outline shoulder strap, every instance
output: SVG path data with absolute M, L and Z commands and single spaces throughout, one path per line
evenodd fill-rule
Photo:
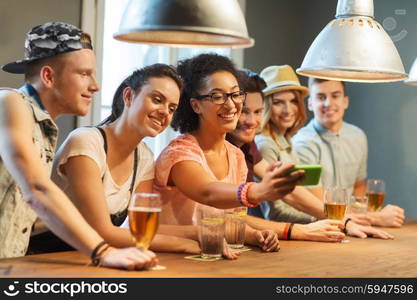
M 136 146 L 134 154 L 134 165 L 132 181 L 131 183 L 130 190 L 131 195 L 133 194 L 133 190 L 135 182 L 137 170 L 138 164 L 138 150 Z
M 106 135 L 104 129 L 98 126 L 95 126 L 95 128 L 97 128 L 101 134 L 103 138 L 104 142 L 104 150 L 107 155 L 107 148 L 108 150 L 107 141 Z
M 128 209 L 130 202 L 129 200 L 124 210 L 116 214 L 110 216 L 112 222 L 115 226 L 119 226 L 123 223 L 127 216 L 128 213 Z M 134 185 L 136 177 L 137 170 L 138 164 L 138 151 L 136 147 L 134 155 L 134 166 L 133 175 L 130 188 L 130 195 L 134 194 L 133 193 Z
M 119 213 L 111 216 L 112 223 L 117 226 L 120 226 L 123 222 L 127 215 L 127 210 L 129 205 L 129 201 L 125 209 Z M 132 179 L 129 191 L 132 196 L 133 192 L 133 191 L 137 173 L 138 163 L 138 150 L 136 146 L 134 154 L 134 166 Z M 108 147 L 106 135 L 104 129 L 98 126 L 94 126 L 98 129 L 102 136 L 104 141 L 104 150 L 107 156 L 107 154 Z M 104 177 L 104 175 L 102 179 L 103 181 Z
M 134 154 L 134 164 L 133 175 L 131 184 L 130 188 L 130 192 L 132 195 L 137 171 L 138 163 L 138 150 L 136 146 Z M 98 126 L 94 126 L 98 129 L 102 136 L 104 141 L 104 150 L 107 155 L 107 153 L 108 147 L 106 135 L 104 129 Z

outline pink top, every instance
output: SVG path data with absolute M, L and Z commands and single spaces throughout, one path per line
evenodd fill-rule
M 165 224 L 174 224 L 185 225 L 196 224 L 194 216 L 196 211 L 197 205 L 201 205 L 186 196 L 174 186 L 168 186 L 167 184 L 171 169 L 176 163 L 183 161 L 193 161 L 199 163 L 213 181 L 229 183 L 237 185 L 246 182 L 247 168 L 244 155 L 241 150 L 225 140 L 225 144 L 229 163 L 229 168 L 227 176 L 222 179 L 218 179 L 211 170 L 205 158 L 204 154 L 195 137 L 189 134 L 182 134 L 170 142 L 168 146 L 164 149 L 156 161 L 155 178 L 155 187 L 160 194 L 164 203 L 160 218 L 160 223 Z

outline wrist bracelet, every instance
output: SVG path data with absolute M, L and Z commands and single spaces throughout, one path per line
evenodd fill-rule
M 283 240 L 287 240 L 288 238 L 288 233 L 290 225 L 290 223 L 286 223 L 285 228 L 284 226 L 283 237 L 282 235 Z
M 259 205 L 258 203 L 253 203 L 249 201 L 249 199 L 248 195 L 249 189 L 255 182 L 248 182 L 246 183 L 245 183 L 242 189 L 241 196 L 241 201 L 240 201 L 244 206 L 251 207 L 255 207 Z
M 291 234 L 294 224 L 295 223 L 291 223 L 288 229 L 287 238 L 287 240 L 291 240 Z
M 94 248 L 91 254 L 91 263 L 93 266 L 97 266 L 100 264 L 101 254 L 111 246 L 107 243 L 107 242 L 103 240 Z
M 243 207 L 244 205 L 242 201 L 242 191 L 246 183 L 241 183 L 243 184 L 240 184 L 237 190 L 237 198 L 239 202 Z
M 348 222 L 351 221 L 351 218 L 347 218 L 344 223 L 344 227 L 343 231 L 347 236 L 348 233 L 346 227 Z

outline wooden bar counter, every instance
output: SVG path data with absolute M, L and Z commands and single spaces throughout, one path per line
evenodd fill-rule
M 407 222 L 401 229 L 384 229 L 395 236 L 395 240 L 382 240 L 373 238 L 361 239 L 349 237 L 350 243 L 330 243 L 295 241 L 281 241 L 281 251 L 274 253 L 264 253 L 255 248 L 251 251 L 243 252 L 237 261 L 225 260 L 211 262 L 193 261 L 184 258 L 187 254 L 165 253 L 158 253 L 160 264 L 166 266 L 167 270 L 151 271 L 128 271 L 88 266 L 89 258 L 76 251 L 54 253 L 37 255 L 8 259 L 0 259 L 0 277 L 99 277 L 144 277 L 148 278 L 159 277 L 199 278 L 206 277 L 269 277 L 273 278 L 286 277 L 374 277 L 378 278 L 389 277 L 417 277 L 417 220 Z

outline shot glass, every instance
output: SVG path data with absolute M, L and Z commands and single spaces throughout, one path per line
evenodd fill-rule
M 352 195 L 350 198 L 350 199 L 347 212 L 349 214 L 361 214 L 366 215 L 368 207 L 368 198 L 366 195 L 362 196 L 358 196 Z
M 224 210 L 222 210 L 205 206 L 201 206 L 197 208 L 197 219 L 199 240 L 200 244 L 201 251 L 201 257 L 206 259 L 221 258 L 223 251 L 223 246 L 225 231 L 225 215 Z
M 246 220 L 247 212 L 247 207 L 236 207 L 238 208 L 229 209 L 225 211 L 225 237 L 228 244 L 231 248 L 236 249 L 240 249 L 244 247 L 245 235 Z

